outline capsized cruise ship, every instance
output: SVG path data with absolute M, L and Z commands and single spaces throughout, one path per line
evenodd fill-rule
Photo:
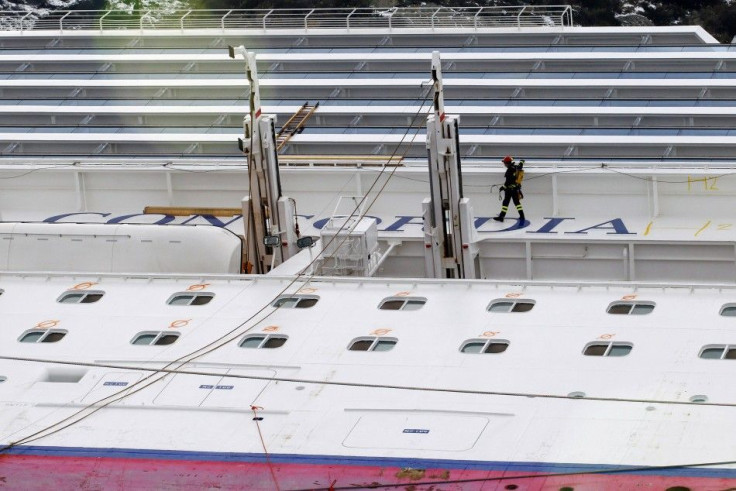
M 0 13 L 0 149 L 0 313 L 0 485 L 9 489 L 245 489 L 722 490 L 736 487 L 736 452 L 729 436 L 736 412 L 736 235 L 734 231 L 736 140 L 736 52 L 695 26 L 604 28 L 574 26 L 570 7 L 135 12 Z M 525 161 L 524 220 L 496 221 L 505 154 Z

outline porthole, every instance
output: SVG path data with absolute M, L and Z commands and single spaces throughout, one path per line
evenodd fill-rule
M 210 292 L 182 292 L 173 294 L 167 301 L 167 305 L 190 306 L 206 305 L 214 298 L 215 294 Z
M 177 341 L 180 335 L 176 333 L 168 331 L 148 331 L 139 333 L 131 340 L 131 344 L 136 345 L 156 345 L 161 346 L 166 345 L 170 345 Z
M 97 290 L 70 290 L 63 293 L 57 298 L 57 302 L 68 304 L 83 304 L 94 303 L 100 300 L 106 292 Z
M 349 345 L 348 350 L 353 351 L 370 351 L 383 352 L 392 350 L 398 342 L 398 339 L 385 337 L 361 337 L 353 340 Z
M 315 295 L 287 295 L 278 297 L 271 305 L 276 308 L 282 308 L 286 309 L 291 308 L 311 308 L 319 301 L 319 297 Z
M 629 301 L 617 301 L 610 303 L 606 311 L 610 314 L 625 315 L 645 315 L 651 313 L 655 307 L 655 302 Z
M 617 342 L 593 342 L 586 345 L 582 353 L 586 356 L 620 357 L 627 356 L 633 348 L 633 345 L 629 343 Z
M 289 337 L 282 335 L 268 335 L 257 334 L 245 336 L 239 344 L 240 348 L 265 349 L 274 349 L 283 346 Z
M 498 299 L 491 301 L 487 308 L 487 311 L 495 313 L 522 313 L 531 311 L 535 305 L 535 301 L 530 299 Z
M 505 340 L 489 339 L 472 339 L 464 342 L 460 348 L 461 353 L 480 354 L 499 354 L 505 352 L 509 345 L 509 341 Z
M 59 341 L 67 335 L 67 331 L 51 329 L 47 330 L 35 329 L 31 329 L 23 333 L 18 340 L 23 343 L 54 343 Z
M 412 311 L 421 309 L 426 303 L 428 299 L 421 297 L 388 297 L 381 301 L 378 307 L 381 310 L 389 310 Z

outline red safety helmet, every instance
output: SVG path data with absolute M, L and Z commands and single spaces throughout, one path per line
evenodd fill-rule
M 513 158 L 511 156 L 507 155 L 502 160 L 503 163 L 507 165 L 512 163 L 513 162 Z

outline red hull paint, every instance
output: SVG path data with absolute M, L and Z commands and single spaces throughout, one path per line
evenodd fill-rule
M 295 490 L 302 489 L 351 488 L 356 489 L 368 487 L 384 488 L 378 484 L 399 484 L 388 489 L 415 490 L 478 490 L 491 491 L 513 489 L 521 491 L 552 490 L 557 491 L 566 487 L 579 491 L 627 491 L 635 489 L 658 491 L 677 486 L 699 491 L 722 490 L 736 487 L 736 478 L 718 478 L 609 474 L 582 474 L 566 476 L 512 478 L 523 473 L 506 473 L 499 471 L 426 469 L 422 470 L 390 467 L 298 464 L 272 464 L 273 476 L 267 464 L 250 462 L 132 459 L 128 458 L 3 455 L 0 459 L 0 487 L 29 490 L 98 489 L 122 490 L 153 489 Z M 476 479 L 482 481 L 458 483 L 452 481 Z M 505 477 L 501 480 L 484 480 Z

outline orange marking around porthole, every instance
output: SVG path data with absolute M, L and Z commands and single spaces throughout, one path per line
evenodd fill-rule
M 638 297 L 637 296 L 636 294 L 631 294 L 627 295 L 624 295 L 622 298 L 622 300 L 634 300 Z
M 97 284 L 96 282 L 84 282 L 77 284 L 72 287 L 71 290 L 84 290 L 89 288 Z
M 493 337 L 500 333 L 500 331 L 486 331 L 482 333 L 480 337 Z
M 275 332 L 279 330 L 279 327 L 274 325 L 270 326 L 267 326 L 261 331 L 266 332 Z
M 178 320 L 172 321 L 170 325 L 169 324 L 169 328 L 178 328 L 187 326 L 191 319 L 181 319 L 183 320 Z
M 316 292 L 318 290 L 315 288 L 310 287 L 307 287 L 299 289 L 297 293 L 302 293 L 307 294 Z
M 505 296 L 505 298 L 517 298 L 521 296 L 523 294 L 519 293 L 507 293 Z
M 203 290 L 211 284 L 208 283 L 205 283 L 201 284 L 194 284 L 189 286 L 186 291 L 199 291 Z
M 58 325 L 60 321 L 58 320 L 47 320 L 40 322 L 34 326 L 34 328 L 43 329 L 51 328 L 54 327 Z
M 412 293 L 408 291 L 402 291 L 397 293 L 393 296 L 401 297 L 406 296 L 408 296 Z
M 370 334 L 378 336 L 381 336 L 389 333 L 393 330 L 391 329 L 387 329 L 383 328 L 381 329 L 377 329 L 371 332 Z
M 599 335 L 599 339 L 606 340 L 612 339 L 615 335 L 616 334 L 604 334 L 600 336 Z

